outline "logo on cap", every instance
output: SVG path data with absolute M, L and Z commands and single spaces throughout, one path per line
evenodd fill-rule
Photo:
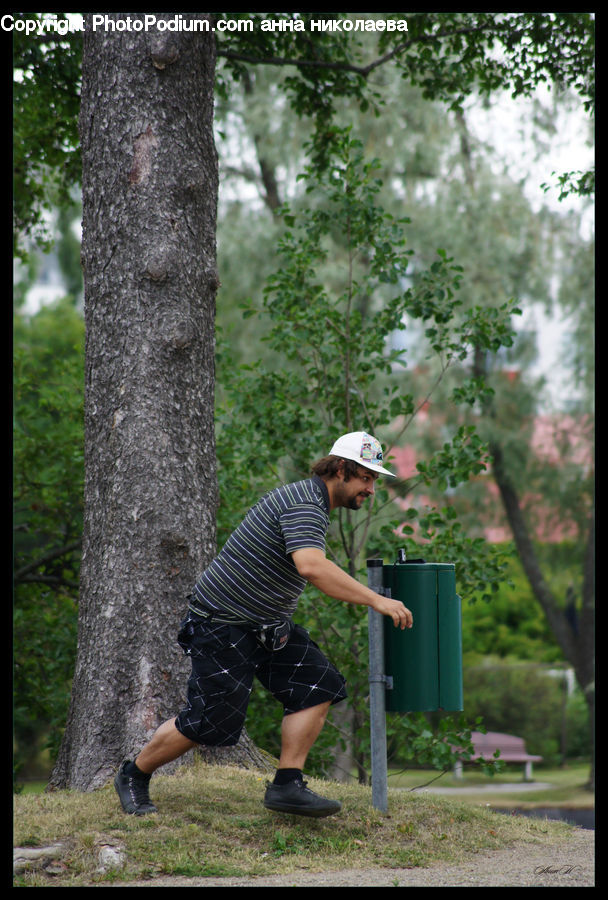
M 376 439 L 369 435 L 365 434 L 362 440 L 360 455 L 360 458 L 373 462 L 379 462 L 383 459 L 381 446 Z

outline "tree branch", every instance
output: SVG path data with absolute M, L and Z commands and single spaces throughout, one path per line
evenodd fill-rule
M 28 583 L 36 583 L 45 584 L 52 587 L 57 587 L 64 586 L 73 589 L 78 589 L 78 583 L 58 576 L 28 575 L 19 579 L 19 582 L 23 584 Z
M 81 539 L 77 539 L 69 544 L 51 551 L 19 569 L 15 573 L 15 581 L 32 581 L 33 579 L 25 577 L 41 567 L 74 551 L 80 549 L 81 545 Z
M 535 597 L 543 609 L 553 632 L 567 659 L 573 662 L 577 659 L 576 641 L 563 614 L 544 579 L 522 511 L 518 495 L 505 470 L 502 448 L 495 442 L 489 444 L 493 463 L 493 474 L 501 495 L 504 507 L 519 555 L 523 567 Z
M 265 57 L 257 57 L 252 55 L 229 50 L 218 47 L 217 55 L 226 59 L 255 65 L 294 66 L 298 68 L 311 68 L 347 72 L 351 72 L 366 79 L 372 71 L 390 61 L 415 44 L 424 43 L 459 35 L 476 34 L 491 31 L 502 31 L 506 27 L 496 23 L 486 25 L 466 27 L 450 30 L 442 30 L 426 35 L 419 35 L 404 41 L 392 50 L 363 67 L 352 63 L 277 56 Z M 524 33 L 521 31 L 516 34 Z

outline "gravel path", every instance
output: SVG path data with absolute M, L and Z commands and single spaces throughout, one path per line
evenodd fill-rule
M 582 887 L 595 885 L 595 831 L 576 829 L 572 838 L 553 845 L 522 844 L 509 849 L 477 854 L 460 863 L 437 863 L 426 869 L 385 869 L 349 870 L 319 873 L 303 871 L 291 874 L 248 878 L 242 877 L 214 878 L 161 878 L 145 882 L 115 885 L 122 887 L 179 887 L 184 886 L 223 887 L 244 886 L 248 887 L 271 886 L 299 887 L 370 886 L 495 886 Z

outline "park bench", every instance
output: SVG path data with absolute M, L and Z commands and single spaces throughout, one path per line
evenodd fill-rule
M 500 751 L 500 759 L 506 763 L 522 763 L 524 767 L 524 781 L 532 781 L 532 763 L 542 761 L 542 756 L 532 755 L 527 752 L 524 739 L 513 735 L 494 732 L 483 733 L 475 731 L 471 733 L 471 741 L 475 750 L 470 758 L 470 762 L 481 757 L 487 760 L 491 760 L 496 750 Z M 462 761 L 458 761 L 455 765 L 454 770 L 455 777 L 462 778 Z

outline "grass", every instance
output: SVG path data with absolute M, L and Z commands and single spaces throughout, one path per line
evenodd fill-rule
M 463 779 L 456 779 L 450 771 L 428 785 L 434 788 L 480 788 L 479 793 L 462 794 L 462 801 L 473 805 L 482 802 L 508 808 L 516 806 L 521 809 L 553 807 L 589 809 L 594 807 L 594 794 L 585 787 L 589 776 L 589 763 L 572 763 L 565 767 L 547 768 L 534 767 L 534 782 L 551 785 L 546 789 L 507 792 L 503 789 L 509 785 L 519 786 L 522 782 L 522 766 L 508 765 L 502 772 L 492 777 L 485 776 L 475 769 L 464 771 Z M 411 789 L 428 783 L 437 776 L 437 772 L 409 770 L 405 772 L 389 771 L 389 787 Z M 492 791 L 493 786 L 500 786 L 501 790 Z
M 150 791 L 160 813 L 146 817 L 127 816 L 122 812 L 111 784 L 93 793 L 61 792 L 15 795 L 14 846 L 41 847 L 58 841 L 66 846 L 61 859 L 51 870 L 35 869 L 16 876 L 15 886 L 60 886 L 113 885 L 136 881 L 144 883 L 159 876 L 247 876 L 344 869 L 425 867 L 438 860 L 460 860 L 469 854 L 527 843 L 553 843 L 567 840 L 574 830 L 565 823 L 496 814 L 482 804 L 475 805 L 436 795 L 389 790 L 389 810 L 386 816 L 372 808 L 370 788 L 309 779 L 310 787 L 344 803 L 341 814 L 325 819 L 311 820 L 271 813 L 262 807 L 266 776 L 258 772 L 230 767 L 209 766 L 199 762 L 173 776 L 155 776 Z M 126 855 L 126 865 L 100 874 L 98 852 L 103 844 L 121 848 Z

